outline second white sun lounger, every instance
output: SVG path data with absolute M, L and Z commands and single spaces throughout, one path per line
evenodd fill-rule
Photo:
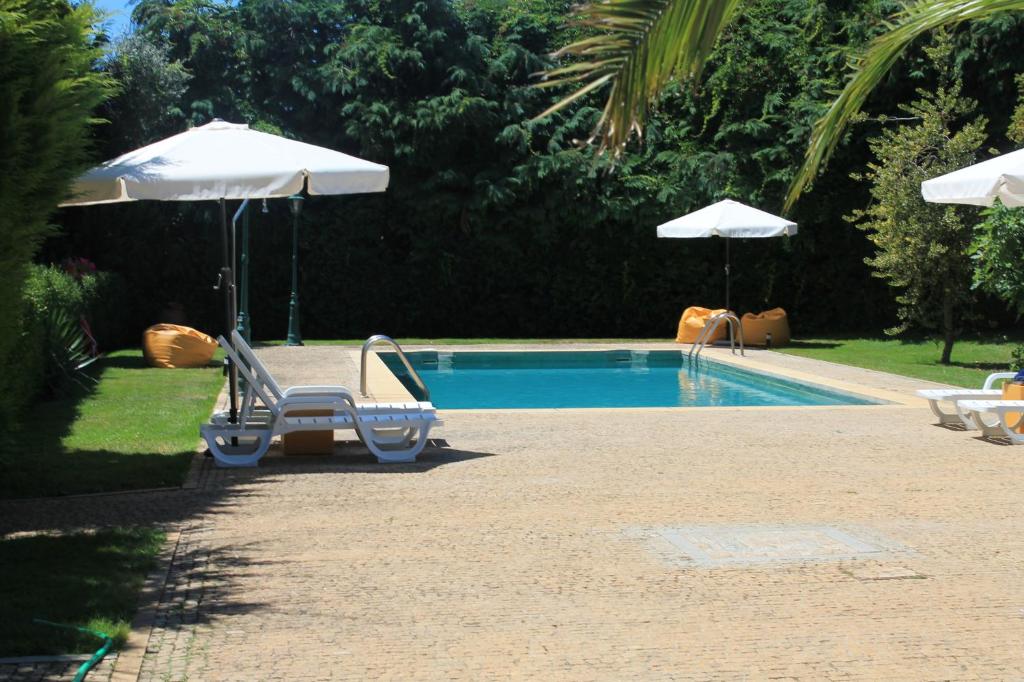
M 1014 443 L 1024 444 L 1024 433 L 1020 433 L 1017 429 L 1024 423 L 1024 400 L 966 400 L 958 402 L 958 410 L 962 411 L 975 423 L 980 425 L 983 435 L 1005 437 L 1009 439 Z
M 997 381 L 1010 379 L 1016 376 L 1014 372 L 992 373 L 988 376 L 981 389 L 924 389 L 916 391 L 917 396 L 929 400 L 929 405 L 933 412 L 939 419 L 941 424 L 954 424 L 961 423 L 968 429 L 982 428 L 984 431 L 985 424 L 975 424 L 971 416 L 961 409 L 960 402 L 967 400 L 995 400 L 1001 398 L 1002 392 L 1000 388 L 993 388 Z M 940 406 L 943 401 L 953 403 L 955 412 L 944 412 Z

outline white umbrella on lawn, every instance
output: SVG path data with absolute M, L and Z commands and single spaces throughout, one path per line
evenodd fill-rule
M 389 167 L 324 148 L 253 130 L 246 125 L 216 120 L 109 160 L 84 174 L 74 184 L 71 197 L 60 206 L 79 206 L 143 200 L 172 201 L 219 200 L 221 208 L 221 226 L 224 263 L 220 273 L 225 300 L 226 337 L 235 324 L 234 240 L 229 236 L 225 201 L 285 197 L 305 191 L 312 195 L 336 195 L 385 191 L 389 180 Z M 233 367 L 229 377 L 232 422 L 236 412 L 237 371 Z
M 725 308 L 729 309 L 730 277 L 729 254 L 729 240 L 733 238 L 762 238 L 797 235 L 797 224 L 785 219 L 732 200 L 724 200 L 658 226 L 656 235 L 661 238 L 703 238 L 718 236 L 726 239 L 726 285 Z
M 943 203 L 991 206 L 997 197 L 1004 205 L 1012 207 L 1024 206 L 1024 150 L 1017 150 L 952 172 L 923 182 L 921 186 L 921 192 L 925 201 L 936 203 Z

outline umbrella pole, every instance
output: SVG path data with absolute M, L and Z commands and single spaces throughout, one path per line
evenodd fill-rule
M 725 239 L 726 260 L 725 267 L 725 309 L 730 310 L 730 240 L 727 236 Z
M 233 239 L 229 240 L 227 220 L 226 200 L 221 197 L 220 202 L 222 237 L 222 244 L 224 263 L 221 269 L 221 280 L 220 285 L 224 295 L 225 319 L 225 337 L 230 343 L 231 333 L 235 326 L 236 315 L 235 308 L 235 290 L 233 268 L 234 256 Z M 228 370 L 229 386 L 229 423 L 237 423 L 237 369 L 228 357 L 224 359 Z

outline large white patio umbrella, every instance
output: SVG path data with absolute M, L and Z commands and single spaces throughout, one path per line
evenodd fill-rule
M 797 235 L 797 224 L 787 220 L 736 201 L 726 199 L 658 226 L 656 235 L 660 238 L 703 238 L 717 236 L 724 238 L 726 246 L 726 263 L 725 267 L 726 281 L 725 307 L 729 309 L 730 287 L 729 242 L 731 238 L 761 238 Z
M 234 240 L 228 233 L 226 201 L 285 197 L 305 191 L 311 195 L 335 195 L 385 191 L 389 180 L 389 167 L 324 148 L 253 130 L 246 125 L 215 121 L 151 144 L 106 162 L 84 174 L 73 185 L 72 196 L 60 206 L 81 206 L 142 200 L 175 201 L 218 200 L 220 204 L 223 257 L 220 286 L 224 293 L 226 338 L 235 324 Z M 236 413 L 237 370 L 232 367 L 230 374 L 230 398 L 232 422 Z
M 1017 207 L 1024 206 L 1024 150 L 1017 150 L 958 170 L 923 182 L 921 186 L 921 192 L 924 199 L 929 202 L 991 206 L 997 197 L 1005 206 Z

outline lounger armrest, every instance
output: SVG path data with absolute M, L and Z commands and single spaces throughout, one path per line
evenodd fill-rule
M 1000 373 L 994 373 L 988 376 L 983 386 L 984 391 L 985 390 L 991 389 L 993 385 L 996 381 L 1009 379 L 1013 378 L 1016 374 L 1015 372 L 1002 372 Z
M 283 415 L 294 409 L 307 410 L 319 409 L 352 412 L 352 405 L 343 397 L 335 395 L 312 395 L 306 396 L 298 395 L 283 398 L 278 404 L 278 410 Z
M 352 392 L 347 388 L 343 386 L 315 385 L 307 386 L 296 386 L 286 389 L 283 394 L 285 397 L 301 395 L 331 395 L 344 397 L 354 399 Z

